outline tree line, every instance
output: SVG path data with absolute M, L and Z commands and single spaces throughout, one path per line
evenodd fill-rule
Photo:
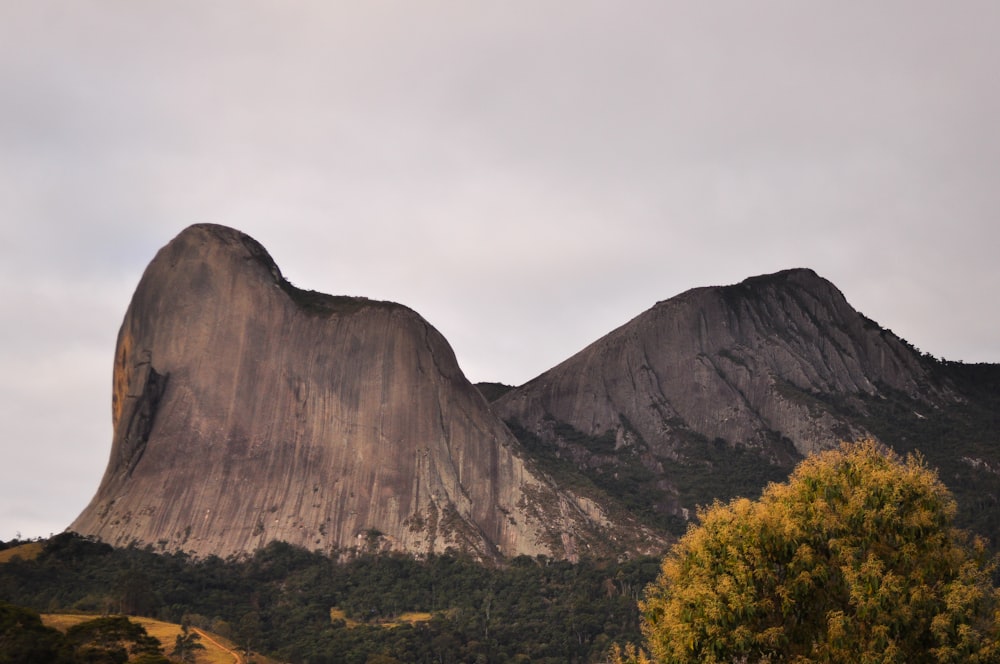
M 871 440 L 810 456 L 784 482 L 770 484 L 758 500 L 739 498 L 700 509 L 697 521 L 663 559 L 643 558 L 623 562 L 584 560 L 578 563 L 520 556 L 501 566 L 487 566 L 456 553 L 416 559 L 407 555 L 352 552 L 345 561 L 276 542 L 245 558 L 191 560 L 183 554 L 159 555 L 148 549 L 117 549 L 69 533 L 52 538 L 34 560 L 15 558 L 0 566 L 0 598 L 38 610 L 132 613 L 205 627 L 286 662 L 389 664 L 396 662 L 614 662 L 621 664 L 720 662 L 890 662 L 895 663 L 1000 662 L 1000 591 L 996 586 L 997 560 L 986 541 L 957 526 L 957 501 L 919 453 L 902 457 Z M 408 623 L 397 620 L 405 612 L 423 612 L 425 618 Z
M 656 577 L 660 560 L 649 557 L 621 562 L 585 560 L 578 563 L 520 556 L 501 566 L 488 566 L 459 554 L 433 555 L 420 559 L 400 554 L 355 553 L 344 561 L 276 542 L 248 557 L 192 559 L 181 553 L 164 555 L 136 547 L 119 549 L 66 532 L 47 541 L 41 554 L 31 560 L 14 559 L 0 566 L 0 599 L 37 611 L 140 615 L 210 629 L 246 647 L 286 661 L 307 663 L 430 662 L 601 662 L 612 645 L 640 639 L 637 603 L 643 588 Z M 423 612 L 424 619 L 411 623 L 395 620 L 405 612 Z

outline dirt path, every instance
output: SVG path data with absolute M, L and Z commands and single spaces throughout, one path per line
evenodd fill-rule
M 199 634 L 202 639 L 212 644 L 218 648 L 226 652 L 234 658 L 235 664 L 245 664 L 245 658 L 238 652 L 229 648 L 215 639 L 207 633 L 200 629 L 192 627 L 193 631 Z

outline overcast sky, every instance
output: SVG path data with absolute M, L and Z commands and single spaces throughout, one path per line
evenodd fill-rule
M 715 1 L 311 2 L 239 0 L 0 0 L 0 421 L 0 538 L 44 536 L 65 529 L 95 493 L 110 452 L 111 373 L 116 332 L 140 275 L 157 250 L 190 223 L 215 222 L 238 228 L 262 242 L 291 281 L 304 288 L 401 302 L 415 309 L 446 336 L 469 379 L 521 384 L 663 299 L 693 287 L 724 284 L 789 267 L 810 267 L 837 285 L 856 308 L 928 353 L 951 360 L 1000 362 L 1000 217 L 1000 2 L 745 0 Z

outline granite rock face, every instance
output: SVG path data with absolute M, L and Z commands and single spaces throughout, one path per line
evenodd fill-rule
M 798 269 L 752 278 L 732 286 L 695 289 L 663 301 L 520 388 L 494 387 L 492 405 L 465 379 L 446 340 L 415 312 L 399 304 L 301 291 L 287 282 L 263 247 L 243 233 L 222 226 L 196 225 L 187 229 L 156 254 L 136 289 L 118 337 L 112 386 L 114 435 L 108 467 L 96 495 L 69 529 L 118 545 L 136 544 L 201 556 L 244 554 L 277 539 L 323 552 L 390 549 L 420 554 L 455 548 L 483 558 L 541 554 L 558 558 L 657 551 L 691 519 L 695 505 L 757 489 L 771 479 L 782 479 L 798 459 L 814 451 L 868 435 L 857 416 L 883 395 L 934 408 L 961 399 L 932 375 L 933 364 L 905 342 L 852 309 L 840 291 L 810 270 Z
M 685 501 L 663 464 L 672 460 L 683 462 L 695 447 L 715 446 L 723 450 L 750 450 L 766 463 L 787 468 L 804 455 L 867 435 L 851 418 L 839 417 L 830 400 L 849 403 L 860 395 L 877 396 L 881 390 L 894 390 L 916 399 L 944 396 L 929 388 L 926 365 L 914 349 L 852 308 L 839 290 L 810 270 L 796 269 L 749 279 L 734 286 L 695 289 L 660 303 L 527 384 L 506 393 L 493 404 L 502 417 L 552 445 L 582 466 L 599 466 L 602 461 L 566 437 L 567 426 L 582 435 L 614 441 L 615 447 L 637 446 L 648 469 L 662 476 L 659 486 L 674 497 L 666 508 L 680 510 Z
M 198 225 L 186 229 L 157 254 L 139 282 L 118 336 L 113 379 L 113 442 L 108 467 L 95 497 L 69 529 L 117 545 L 140 544 L 167 551 L 182 550 L 197 556 L 243 554 L 278 539 L 313 550 L 386 549 L 423 553 L 455 548 L 485 558 L 523 554 L 572 558 L 592 548 L 643 548 L 628 538 L 649 536 L 641 527 L 612 525 L 597 502 L 560 490 L 530 466 L 512 435 L 463 375 L 446 340 L 414 311 L 397 304 L 301 291 L 287 282 L 263 247 L 243 233 L 222 226 Z

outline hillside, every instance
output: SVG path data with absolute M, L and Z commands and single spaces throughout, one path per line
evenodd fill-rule
M 49 612 L 101 613 L 107 606 L 177 624 L 187 615 L 195 626 L 228 635 L 241 648 L 248 644 L 278 661 L 363 664 L 368 661 L 397 662 L 473 662 L 480 658 L 493 662 L 532 662 L 599 661 L 611 643 L 639 638 L 636 600 L 641 589 L 656 576 L 659 559 L 647 556 L 623 561 L 585 559 L 575 564 L 544 557 L 519 556 L 499 567 L 456 554 L 430 555 L 422 559 L 398 553 L 364 554 L 340 561 L 284 544 L 273 543 L 243 559 L 191 558 L 182 554 L 160 554 L 137 548 L 113 548 L 66 532 L 46 542 L 42 554 L 32 561 L 16 560 L 0 566 L 0 596 L 15 604 Z
M 768 481 L 782 480 L 796 462 L 812 451 L 833 447 L 840 441 L 872 436 L 902 452 L 918 450 L 942 470 L 944 480 L 957 491 L 965 521 L 996 540 L 1000 530 L 991 510 L 1000 494 L 997 472 L 1000 434 L 996 416 L 999 367 L 942 363 L 919 353 L 899 337 L 855 310 L 835 286 L 810 270 L 796 269 L 748 279 L 733 286 L 698 288 L 659 303 L 537 378 L 498 397 L 492 406 L 525 445 L 546 462 L 555 477 L 584 478 L 621 501 L 649 524 L 681 533 L 699 505 L 737 495 L 756 495 Z
M 205 648 L 196 653 L 195 664 L 246 664 L 248 659 L 233 643 L 224 637 L 196 627 L 191 629 L 199 636 L 198 642 Z M 182 633 L 182 625 L 143 617 L 131 617 L 131 621 L 142 626 L 150 636 L 156 639 L 165 653 L 170 654 L 175 644 L 176 637 Z M 49 613 L 41 615 L 42 623 L 63 632 L 74 625 L 78 625 L 96 617 L 92 615 L 72 613 Z M 251 659 L 259 664 L 272 664 L 273 660 L 252 652 Z

